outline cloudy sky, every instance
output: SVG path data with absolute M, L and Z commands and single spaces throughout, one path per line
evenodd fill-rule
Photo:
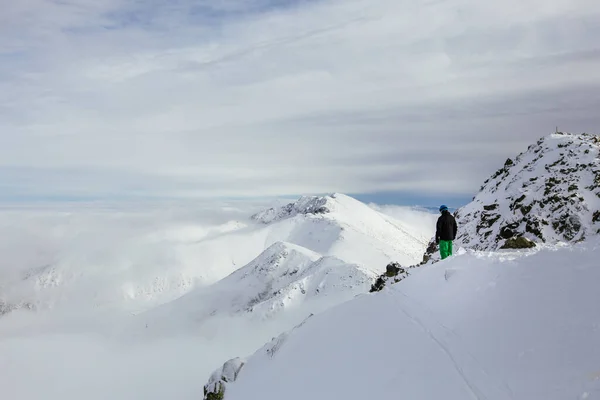
M 9 199 L 167 197 L 255 197 L 331 192 L 354 194 L 364 199 L 411 203 L 466 201 L 501 163 L 557 127 L 571 132 L 600 132 L 600 4 L 597 0 L 510 0 L 502 2 L 459 0 L 3 0 L 0 10 L 0 198 Z

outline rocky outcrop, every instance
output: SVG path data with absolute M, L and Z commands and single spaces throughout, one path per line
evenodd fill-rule
M 9 303 L 2 300 L 0 300 L 0 317 L 11 312 L 22 309 L 31 310 L 35 310 L 35 306 L 31 303 L 23 302 L 25 303 Z
M 501 249 L 523 249 L 532 248 L 536 246 L 536 244 L 530 240 L 524 237 L 517 237 L 515 238 L 511 238 L 507 239 Z
M 291 203 L 279 208 L 271 208 L 252 215 L 251 219 L 265 224 L 269 224 L 283 219 L 292 217 L 301 214 L 325 214 L 330 213 L 333 207 L 333 199 L 335 198 L 335 194 L 328 196 L 303 196 L 298 201 Z
M 457 245 L 477 250 L 494 250 L 522 245 L 540 243 L 575 242 L 583 240 L 590 235 L 600 233 L 600 176 L 599 139 L 597 135 L 556 133 L 543 138 L 513 159 L 509 159 L 486 181 L 471 203 L 457 211 L 455 215 L 459 226 Z
M 370 292 L 375 292 L 380 291 L 384 288 L 387 283 L 392 284 L 397 283 L 404 279 L 409 275 L 408 271 L 399 264 L 394 261 L 386 266 L 386 272 L 377 278 L 373 285 L 371 287 Z
M 235 358 L 230 360 L 229 360 L 219 369 L 214 372 L 209 379 L 208 383 L 204 387 L 204 400 L 223 400 L 227 383 L 234 382 L 237 378 L 240 371 L 244 365 L 244 361 L 240 358 Z

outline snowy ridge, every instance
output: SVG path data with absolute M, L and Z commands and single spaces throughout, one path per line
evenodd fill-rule
M 600 277 L 596 254 L 600 249 L 600 241 L 596 239 L 571 247 L 547 248 L 528 255 L 524 253 L 467 253 L 415 271 L 413 275 L 377 294 L 361 296 L 309 319 L 304 325 L 276 339 L 246 359 L 234 382 L 228 382 L 223 394 L 225 400 L 256 398 L 267 400 L 297 400 L 309 398 L 358 400 L 366 398 L 397 399 L 399 394 L 410 399 L 436 400 L 442 398 L 503 400 L 531 398 L 553 400 L 594 398 L 600 394 L 600 373 L 597 362 L 600 358 L 600 323 L 596 315 L 600 293 L 595 287 Z M 568 264 L 569 274 L 563 272 Z
M 279 208 L 270 208 L 253 215 L 251 219 L 267 224 L 287 218 L 293 217 L 299 214 L 323 214 L 331 212 L 336 207 L 333 200 L 336 196 L 334 193 L 334 195 L 322 197 L 318 196 L 303 196 L 298 200 Z
M 218 298 L 221 304 L 232 305 L 228 312 L 241 311 L 255 312 L 262 317 L 271 316 L 283 309 L 297 306 L 302 303 L 313 301 L 335 304 L 367 291 L 377 276 L 383 272 L 390 261 L 398 261 L 407 265 L 419 261 L 426 242 L 425 238 L 415 237 L 399 222 L 346 195 L 334 194 L 326 197 L 304 197 L 275 214 L 286 217 L 272 220 L 267 228 L 278 232 L 277 236 L 287 238 L 273 244 L 254 260 L 214 285 L 212 289 L 221 294 L 212 296 Z M 295 211 L 290 214 L 286 212 L 290 209 Z
M 456 215 L 459 225 L 458 244 L 467 248 L 485 250 L 494 250 L 503 247 L 508 239 L 522 237 L 538 243 L 576 242 L 600 233 L 600 136 L 588 134 L 570 134 L 556 133 L 543 138 L 513 159 L 508 159 L 503 167 L 487 180 L 471 203 L 457 210 Z
M 411 264 L 421 259 L 429 238 L 412 234 L 410 228 L 357 200 L 345 195 L 338 193 L 323 197 L 305 197 L 288 207 L 298 211 L 291 214 L 276 214 L 286 216 L 272 221 L 266 227 L 277 236 L 277 241 L 284 241 L 299 245 L 324 255 L 334 256 L 347 262 L 368 265 L 383 271 L 388 262 L 395 261 L 405 264 Z M 316 206 L 323 207 L 328 211 L 313 212 Z
M 271 318 L 283 311 L 301 310 L 302 315 L 318 311 L 347 300 L 358 294 L 367 292 L 371 284 L 377 276 L 377 272 L 356 264 L 350 264 L 334 257 L 324 256 L 297 245 L 277 241 L 250 263 L 208 288 L 194 291 L 160 309 L 161 315 L 177 316 L 180 310 L 194 309 L 194 320 L 201 322 L 214 316 L 251 313 L 257 319 Z
M 230 292 L 236 293 L 234 303 L 237 307 L 237 311 L 259 312 L 260 315 L 269 316 L 276 312 L 299 304 L 319 296 L 326 296 L 331 298 L 341 295 L 340 302 L 357 294 L 365 292 L 377 273 L 367 268 L 354 264 L 349 264 L 337 258 L 328 256 L 323 257 L 306 249 L 287 243 L 280 242 L 273 245 L 246 267 L 242 268 L 215 285 L 217 291 L 226 286 L 231 287 Z M 224 300 L 219 295 L 219 303 Z

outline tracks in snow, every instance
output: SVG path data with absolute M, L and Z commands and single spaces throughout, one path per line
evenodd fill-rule
M 479 361 L 460 344 L 461 339 L 453 330 L 440 323 L 429 308 L 394 287 L 394 291 L 402 295 L 402 299 L 392 297 L 400 304 L 400 311 L 423 330 L 435 345 L 445 354 L 464 383 L 472 398 L 476 400 L 514 400 L 513 392 L 505 381 L 499 382 L 487 373 Z

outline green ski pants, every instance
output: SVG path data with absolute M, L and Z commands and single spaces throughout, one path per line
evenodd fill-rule
M 452 241 L 444 240 L 440 240 L 439 244 L 441 259 L 444 259 L 452 255 L 453 249 L 453 243 Z

